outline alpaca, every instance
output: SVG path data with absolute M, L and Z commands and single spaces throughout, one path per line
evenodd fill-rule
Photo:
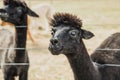
M 51 27 L 52 25 L 52 30 L 51 35 L 52 33 L 52 38 L 50 39 L 50 43 L 49 48 L 50 52 L 54 55 L 64 54 L 67 58 L 73 71 L 74 76 L 75 80 L 120 80 L 120 67 L 119 67 L 115 65 L 99 64 L 92 61 L 90 56 L 89 55 L 82 39 L 89 39 L 93 37 L 95 35 L 92 32 L 82 29 L 82 23 L 80 19 L 77 16 L 69 14 L 70 13 L 56 13 L 53 18 L 50 22 Z
M 37 29 L 43 29 L 44 31 L 44 33 L 48 33 L 48 32 L 50 28 L 49 23 L 49 19 L 51 19 L 52 18 L 55 11 L 53 7 L 49 4 L 38 4 L 40 5 L 35 5 L 31 7 L 32 10 L 36 12 L 39 16 L 39 18 L 31 18 L 30 16 L 31 20 L 30 18 L 31 22 L 31 26 L 34 26 L 32 27 L 36 26 Z
M 107 51 L 109 50 L 103 51 L 99 50 L 95 50 L 91 56 L 92 60 L 98 63 L 103 64 L 107 64 L 105 63 L 110 64 L 120 64 L 120 50 L 112 51 Z M 120 49 L 120 33 L 118 32 L 119 33 L 115 33 L 103 41 L 102 44 L 96 49 Z
M 27 18 L 28 29 L 27 30 L 27 34 L 30 39 L 33 43 L 35 43 L 34 39 L 32 33 L 31 35 L 30 25 L 31 19 L 30 21 L 31 17 L 29 15 Z M 1 27 L 10 26 L 10 27 L 14 27 L 15 25 L 11 23 L 2 21 L 1 19 L 0 22 Z M 39 17 L 39 16 L 38 15 L 38 17 Z
M 0 15 L 1 13 L 0 17 L 3 21 L 11 23 L 15 25 L 14 28 L 15 26 L 15 31 L 14 35 L 13 33 L 9 31 L 4 29 L 0 30 L 0 36 L 1 38 L 0 43 L 0 47 L 3 48 L 26 48 L 27 26 L 27 15 L 33 16 L 34 17 L 38 17 L 38 15 L 34 12 L 28 8 L 25 2 L 22 2 L 18 0 L 4 0 L 4 5 L 5 7 L 1 9 L 0 10 Z M 0 57 L 1 67 L 3 71 L 4 75 L 4 80 L 15 80 L 15 77 L 18 76 L 19 76 L 19 80 L 28 80 L 27 77 L 28 79 L 28 74 L 29 62 L 27 50 L 25 49 L 19 50 L 21 49 L 3 49 L 5 50 L 0 50 Z M 26 65 L 19 65 L 19 63 L 22 63 Z

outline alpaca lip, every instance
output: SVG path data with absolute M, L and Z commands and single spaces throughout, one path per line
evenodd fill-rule
M 6 13 L 0 13 L 0 16 L 1 20 L 6 21 L 7 23 L 7 21 L 9 17 L 10 16 Z
M 54 55 L 59 55 L 63 49 L 63 46 L 54 45 L 50 45 L 49 48 L 50 52 Z

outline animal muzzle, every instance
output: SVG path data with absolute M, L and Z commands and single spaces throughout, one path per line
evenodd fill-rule
M 63 49 L 63 47 L 61 43 L 60 43 L 58 39 L 51 39 L 50 42 L 49 48 L 50 52 L 54 55 L 56 55 L 60 54 Z
M 0 13 L 0 18 L 3 20 L 5 20 L 10 16 L 6 13 Z

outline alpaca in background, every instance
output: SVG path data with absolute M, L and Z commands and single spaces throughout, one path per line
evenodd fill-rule
M 32 30 L 35 28 L 38 30 L 39 29 L 43 29 L 43 31 L 44 29 L 43 34 L 46 33 L 44 34 L 48 33 L 48 32 L 50 29 L 49 20 L 52 18 L 55 11 L 53 7 L 49 4 L 38 4 L 40 5 L 35 5 L 31 7 L 32 10 L 36 12 L 39 16 L 39 18 L 33 18 L 29 20 L 31 20 L 30 24 L 31 22 L 30 26 L 31 24 L 32 28 L 31 26 Z M 30 18 L 31 18 L 31 17 L 30 16 Z M 35 32 L 36 32 L 36 31 L 35 30 Z
M 115 33 L 110 36 L 102 42 L 100 46 L 91 54 L 91 57 L 93 61 L 101 64 L 120 64 L 120 50 L 116 50 L 119 49 L 120 49 L 120 32 L 116 32 L 118 33 Z M 114 50 L 98 50 L 100 49 L 116 49 Z
M 31 25 L 30 16 L 31 18 L 33 17 L 28 15 L 27 17 L 27 21 L 28 27 L 27 34 L 30 39 L 34 44 L 35 42 L 35 40 L 30 29 L 30 23 Z M 15 25 L 9 22 L 6 22 L 2 20 L 0 20 L 0 24 L 2 28 L 3 27 L 9 26 L 13 28 L 14 28 Z
M 0 35 L 1 39 L 0 46 L 2 48 L 6 48 L 1 50 L 0 51 L 0 59 L 1 65 L 0 63 L 3 72 L 4 74 L 4 80 L 15 80 L 15 77 L 18 76 L 19 76 L 19 80 L 28 80 L 28 76 L 29 62 L 28 53 L 26 49 L 27 32 L 28 25 L 27 24 L 27 15 L 33 16 L 34 17 L 38 17 L 38 15 L 34 12 L 27 6 L 25 2 L 22 2 L 18 0 L 4 0 L 4 6 L 1 10 L 0 8 L 0 17 L 2 21 L 7 22 L 14 24 L 15 31 L 14 35 L 11 31 L 4 29 L 0 30 Z M 23 49 L 21 50 L 21 48 L 25 48 Z M 18 49 L 19 47 L 20 49 Z

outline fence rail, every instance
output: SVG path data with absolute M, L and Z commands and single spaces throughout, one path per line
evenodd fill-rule
M 29 63 L 0 63 L 2 65 L 15 65 L 22 66 L 29 65 Z
M 7 50 L 11 49 L 16 50 L 40 50 L 40 48 L 0 48 L 0 50 Z M 103 48 L 99 48 L 95 50 L 100 51 L 120 51 L 120 49 L 113 49 L 107 48 L 101 49 Z

